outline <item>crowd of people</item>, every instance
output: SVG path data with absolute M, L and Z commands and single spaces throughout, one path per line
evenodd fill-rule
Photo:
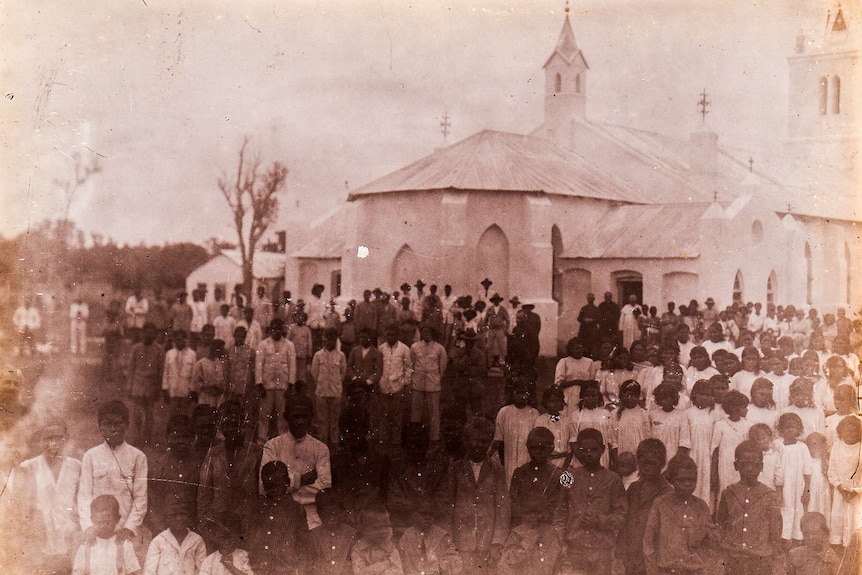
M 317 284 L 306 302 L 284 295 L 276 305 L 259 289 L 247 303 L 240 285 L 229 300 L 220 292 L 211 303 L 197 290 L 189 304 L 183 292 L 160 315 L 139 291 L 107 314 L 105 359 L 108 382 L 122 382 L 123 400 L 103 401 L 94 422 L 104 440 L 79 461 L 62 454 L 69 433 L 63 421 L 46 421 L 38 433 L 42 453 L 17 465 L 4 502 L 5 538 L 17 552 L 2 559 L 21 573 L 271 574 L 304 573 L 374 575 L 536 572 L 550 574 L 856 573 L 862 514 L 859 332 L 841 310 L 820 320 L 817 311 L 738 302 L 719 312 L 710 297 L 702 310 L 694 300 L 678 315 L 670 302 L 662 315 L 634 300 L 620 308 L 608 293 L 598 307 L 591 295 L 548 387 L 537 386 L 540 322 L 531 305 L 487 291 L 462 297 L 419 281 L 390 294 L 374 288 L 340 312 Z M 505 405 L 492 414 L 486 412 L 489 379 L 505 380 Z M 440 413 L 445 380 L 454 398 L 448 413 Z M 156 424 L 156 408 L 168 411 L 164 428 Z M 119 353 L 124 336 L 132 340 L 129 354 Z

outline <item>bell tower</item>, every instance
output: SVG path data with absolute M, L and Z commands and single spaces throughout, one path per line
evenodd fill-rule
M 797 37 L 795 53 L 788 57 L 789 73 L 788 147 L 793 155 L 828 163 L 849 171 L 855 170 L 854 154 L 860 144 L 858 114 L 860 102 L 858 86 L 861 78 L 859 73 L 860 35 L 862 31 L 862 15 L 858 9 L 853 7 L 854 1 L 845 6 L 839 5 L 833 10 L 828 11 L 822 36 L 815 40 L 801 34 Z
M 570 146 L 577 120 L 584 121 L 586 106 L 587 72 L 589 68 L 582 52 L 578 46 L 569 18 L 569 7 L 567 2 L 565 10 L 565 17 L 559 39 L 553 52 L 544 65 L 545 75 L 545 102 L 543 132 L 545 137 L 565 146 Z

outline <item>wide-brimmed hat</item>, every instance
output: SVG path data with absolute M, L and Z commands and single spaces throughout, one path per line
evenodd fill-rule
M 715 304 L 715 300 L 711 297 L 708 297 L 705 301 L 706 304 Z
M 501 297 L 498 293 L 494 293 L 494 295 L 488 299 L 494 303 L 498 303 L 503 301 L 503 297 Z
M 489 288 L 493 283 L 490 279 L 486 277 L 481 283 L 479 284 L 483 286 L 485 290 L 488 290 Z
M 514 295 L 509 301 L 510 305 L 511 303 L 513 307 L 515 307 L 519 306 L 521 302 L 520 301 L 517 295 Z
M 373 289 L 371 293 L 375 295 L 379 295 L 382 294 L 382 290 L 378 287 L 377 287 Z
M 478 336 L 476 332 L 473 328 L 467 328 L 463 333 L 460 338 L 467 341 L 472 341 L 477 340 Z
M 421 279 L 417 279 L 416 283 L 415 284 L 416 287 L 421 289 L 422 288 L 426 285 Z
M 535 310 L 535 304 L 524 304 L 520 307 L 525 311 L 532 311 L 534 308 Z

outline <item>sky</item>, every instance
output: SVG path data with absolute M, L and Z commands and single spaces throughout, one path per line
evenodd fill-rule
M 281 161 L 290 169 L 279 215 L 284 226 L 298 218 L 313 218 L 342 201 L 353 189 L 485 128 L 526 134 L 541 123 L 544 85 L 542 66 L 554 48 L 564 17 L 562 0 L 440 0 L 256 1 L 68 0 L 64 1 L 0 0 L 0 123 L 0 170 L 0 234 L 10 237 L 45 219 L 62 217 L 66 200 L 58 183 L 72 177 L 75 154 L 99 161 L 102 168 L 75 194 L 69 214 L 80 228 L 129 244 L 236 239 L 229 211 L 215 183 L 220 175 L 235 168 L 238 150 L 246 134 L 264 162 Z M 587 84 L 587 115 L 590 120 L 616 123 L 683 137 L 702 126 L 696 103 L 705 88 L 712 103 L 706 123 L 724 143 L 757 150 L 782 138 L 786 129 L 787 63 L 799 33 L 821 31 L 830 2 L 821 0 L 572 0 L 569 17 L 590 69 Z M 445 143 L 438 124 L 446 112 L 453 127 Z

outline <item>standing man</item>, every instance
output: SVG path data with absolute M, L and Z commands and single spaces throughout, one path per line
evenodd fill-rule
M 142 294 L 140 287 L 136 287 L 132 295 L 130 295 L 125 304 L 126 322 L 127 331 L 132 335 L 132 339 L 135 340 L 137 335 L 143 327 L 146 321 L 149 310 L 149 304 L 147 299 Z
M 13 322 L 20 337 L 20 344 L 19 353 L 30 355 L 35 354 L 36 332 L 41 328 L 41 318 L 37 308 L 32 304 L 32 299 L 28 297 L 24 301 L 16 310 L 13 316 Z
M 258 440 L 261 444 L 267 441 L 270 422 L 274 417 L 280 434 L 284 432 L 284 425 L 281 415 L 284 411 L 286 394 L 291 391 L 296 381 L 296 353 L 293 343 L 285 338 L 285 326 L 283 320 L 275 319 L 271 322 L 270 336 L 260 344 L 256 354 L 255 376 L 258 390 L 262 399 L 261 403 L 258 426 Z
M 641 311 L 636 294 L 629 295 L 629 302 L 622 308 L 619 323 L 619 329 L 622 333 L 623 345 L 624 349 L 629 349 L 631 345 L 635 340 L 640 338 L 640 331 L 638 321 L 638 317 Z
M 441 382 L 448 360 L 445 350 L 442 345 L 436 342 L 436 335 L 433 328 L 429 326 L 422 326 L 420 332 L 421 340 L 413 344 L 411 348 L 411 358 L 413 369 L 412 388 L 411 422 L 417 423 L 421 421 L 424 413 L 428 413 L 431 442 L 440 441 L 440 402 Z
M 398 339 L 399 331 L 396 325 L 391 325 L 384 333 L 385 340 L 378 348 L 382 356 L 382 374 L 376 390 L 372 397 L 372 432 L 376 433 L 379 443 L 386 445 L 400 445 L 404 410 L 404 400 L 405 388 L 411 381 L 412 362 L 410 349 Z
M 252 307 L 256 310 L 256 314 L 259 320 L 265 325 L 269 325 L 274 316 L 273 315 L 273 304 L 269 297 L 266 294 L 266 289 L 264 285 L 258 285 Z
M 147 320 L 155 326 L 158 334 L 157 339 L 162 345 L 167 336 L 168 329 L 170 322 L 170 306 L 167 301 L 163 298 L 161 289 L 154 289 L 154 298 L 149 307 L 149 312 Z
M 591 358 L 595 358 L 598 352 L 600 319 L 599 308 L 594 304 L 595 298 L 594 293 L 587 293 L 587 304 L 581 308 L 577 320 L 579 323 L 578 337 L 582 343 L 586 350 L 586 355 Z
M 79 298 L 75 298 L 70 308 L 69 314 L 70 322 L 70 351 L 74 354 L 86 354 L 86 335 L 87 322 L 89 315 L 89 310 L 88 305 Z
M 599 343 L 605 339 L 609 339 L 616 343 L 619 337 L 618 329 L 620 317 L 620 307 L 613 301 L 611 292 L 605 292 L 603 302 L 599 304 L 598 308 L 599 312 Z
M 170 326 L 172 331 L 183 331 L 188 334 L 190 332 L 193 315 L 193 309 L 187 302 L 187 294 L 184 290 L 177 294 L 177 300 L 172 306 L 170 312 Z
M 450 343 L 453 324 L 453 307 L 455 307 L 457 298 L 452 294 L 452 286 L 447 283 L 444 287 L 444 294 L 441 299 L 443 311 L 444 325 L 444 332 L 443 337 L 444 347 L 448 350 Z M 516 295 L 513 299 L 517 299 Z M 515 317 L 513 313 L 511 317 Z
M 703 328 L 705 332 L 708 332 L 711 325 L 719 320 L 720 313 L 715 307 L 715 301 L 712 297 L 708 297 L 705 302 L 706 308 L 700 313 L 703 321 Z
M 322 348 L 326 324 L 325 317 L 327 309 L 326 301 L 321 298 L 325 288 L 322 284 L 315 284 L 311 290 L 312 296 L 306 305 L 307 323 L 312 333 L 312 355 Z
M 488 344 L 488 355 L 491 367 L 496 366 L 505 360 L 507 352 L 507 335 L 510 323 L 510 319 L 507 310 L 499 305 L 504 300 L 497 292 L 489 299 L 492 304 L 486 312 L 484 320 L 485 324 L 488 328 L 487 336 Z

